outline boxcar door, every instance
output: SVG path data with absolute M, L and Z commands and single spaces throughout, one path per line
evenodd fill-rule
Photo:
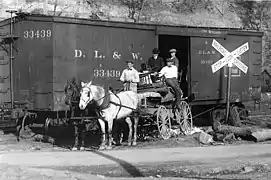
M 220 91 L 225 88 L 223 88 L 223 82 L 222 71 L 223 69 L 213 73 L 212 74 L 211 65 L 223 57 L 212 47 L 213 38 L 209 37 L 191 37 L 191 92 L 195 94 L 196 101 L 205 100 L 218 100 L 222 99 L 223 92 Z M 217 38 L 215 39 L 223 45 L 223 38 Z

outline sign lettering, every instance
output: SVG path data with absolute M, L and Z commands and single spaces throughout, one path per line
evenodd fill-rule
M 119 52 L 115 51 L 113 53 L 113 59 L 120 59 L 121 58 L 121 54 Z
M 207 64 L 213 64 L 213 60 L 201 60 L 201 64 L 204 64 L 202 65 Z
M 82 57 L 83 54 L 81 50 L 75 50 L 75 57 L 74 55 L 75 58 Z
M 215 51 L 213 50 L 199 50 L 198 53 L 200 55 L 211 55 L 215 54 Z
M 106 57 L 101 54 L 96 50 L 93 52 L 95 53 L 94 58 L 98 58 L 101 59 Z
M 132 53 L 132 56 L 134 60 L 137 60 L 139 57 L 140 53 Z
M 120 70 L 108 69 L 94 69 L 93 73 L 94 77 L 101 78 L 117 78 L 121 76 L 121 74 Z
M 245 73 L 247 73 L 247 71 L 248 67 L 236 58 L 241 55 L 249 49 L 249 47 L 248 43 L 246 43 L 238 48 L 232 52 L 231 53 L 229 52 L 221 45 L 214 39 L 212 45 L 217 51 L 221 53 L 224 57 L 215 63 L 210 67 L 212 67 L 212 71 L 213 73 L 217 71 L 221 68 L 227 64 L 230 66 L 232 66 L 232 63 L 238 67 L 239 69 Z
M 77 49 L 75 49 L 74 52 L 74 57 L 77 58 L 85 58 L 86 56 L 83 50 Z M 120 52 L 116 51 L 113 52 L 111 57 L 115 60 L 120 60 L 122 56 L 122 54 Z M 105 56 L 97 50 L 95 50 L 94 53 L 94 58 L 97 59 L 105 59 Z M 138 60 L 138 59 L 142 60 L 142 57 L 140 57 L 140 53 L 136 52 L 138 53 L 131 53 L 132 57 L 134 60 Z
M 26 39 L 38 39 L 51 38 L 52 34 L 52 31 L 49 29 L 43 29 L 39 30 L 40 29 L 36 30 L 27 30 L 23 32 L 23 37 Z

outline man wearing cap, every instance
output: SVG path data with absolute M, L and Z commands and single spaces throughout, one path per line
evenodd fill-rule
M 169 50 L 171 57 L 171 58 L 173 61 L 173 65 L 177 66 L 178 69 L 179 67 L 179 61 L 176 56 L 176 49 L 171 49 Z
M 183 93 L 180 87 L 179 86 L 177 78 L 178 78 L 178 69 L 176 65 L 173 65 L 173 63 L 174 63 L 172 58 L 169 58 L 165 61 L 167 62 L 167 66 L 163 67 L 159 73 L 158 72 L 159 77 L 163 76 L 165 77 L 165 81 L 168 86 L 169 86 L 174 90 L 175 94 L 175 98 L 176 98 L 175 102 L 175 106 L 180 104 Z
M 120 78 L 120 81 L 122 81 L 124 86 L 124 90 L 127 91 L 132 91 L 137 92 L 137 82 L 138 84 L 140 80 L 139 78 L 139 74 L 137 70 L 133 67 L 134 63 L 133 60 L 128 60 L 127 63 L 127 68 L 123 70 L 122 74 Z

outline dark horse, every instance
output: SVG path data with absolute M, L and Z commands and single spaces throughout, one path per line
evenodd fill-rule
M 85 144 L 85 134 L 87 130 L 87 127 L 84 119 L 83 118 L 83 117 L 88 115 L 88 108 L 87 108 L 84 110 L 80 110 L 79 106 L 80 94 L 80 87 L 76 84 L 76 80 L 77 79 L 73 78 L 72 79 L 68 81 L 64 91 L 65 91 L 65 104 L 69 106 L 70 108 L 71 114 L 71 118 L 70 118 L 74 127 L 74 132 L 75 140 L 74 145 L 72 149 L 73 151 L 78 150 L 79 146 L 79 136 L 81 140 L 80 150 L 84 150 Z

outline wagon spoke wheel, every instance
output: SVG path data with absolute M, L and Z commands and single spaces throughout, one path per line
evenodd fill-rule
M 174 111 L 174 115 L 176 119 L 176 121 L 180 124 L 180 128 L 182 132 L 186 135 L 190 134 L 190 133 L 193 128 L 192 114 L 191 111 L 190 107 L 188 103 L 184 101 L 182 101 L 179 106 L 179 108 L 176 108 Z
M 159 108 L 158 108 L 156 116 L 157 116 L 157 123 L 158 129 L 160 134 L 163 139 L 169 139 L 171 135 L 171 127 L 170 114 L 168 110 L 167 110 L 165 106 L 159 106 Z

